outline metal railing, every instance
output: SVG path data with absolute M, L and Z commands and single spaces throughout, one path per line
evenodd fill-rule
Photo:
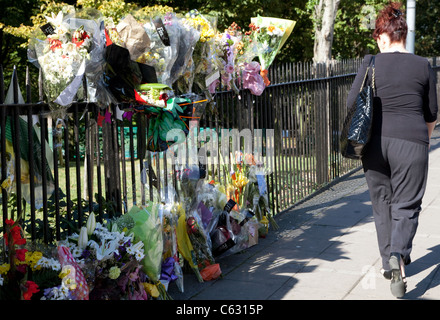
M 174 147 L 162 152 L 147 151 L 148 113 L 136 112 L 131 119 L 116 117 L 117 113 L 124 109 L 124 105 L 110 105 L 111 119 L 100 122 L 106 110 L 86 101 L 77 101 L 70 106 L 63 121 L 51 117 L 49 106 L 44 101 L 40 82 L 39 90 L 40 102 L 31 103 L 31 85 L 27 75 L 24 102 L 20 100 L 17 75 L 12 78 L 13 103 L 5 104 L 5 86 L 1 68 L 0 81 L 0 137 L 1 185 L 1 228 L 7 218 L 21 217 L 31 238 L 51 242 L 79 228 L 89 212 L 95 212 L 99 219 L 125 214 L 132 206 L 145 204 L 149 201 L 174 201 L 183 187 L 178 183 L 183 171 L 188 168 L 188 163 L 175 161 Z M 260 96 L 254 96 L 247 90 L 240 90 L 238 94 L 232 91 L 219 91 L 214 96 L 215 108 L 207 107 L 194 130 L 196 136 L 194 149 L 186 148 L 186 160 L 197 152 L 199 163 L 195 163 L 201 173 L 200 178 L 225 184 L 234 164 L 224 158 L 235 156 L 235 152 L 254 153 L 258 145 L 258 154 L 265 157 L 265 165 L 270 168 L 265 175 L 270 206 L 274 215 L 287 209 L 333 180 L 360 166 L 359 162 L 342 158 L 338 150 L 339 132 L 346 113 L 345 101 L 361 60 L 335 61 L 328 65 L 315 65 L 308 63 L 290 63 L 271 66 L 269 76 L 271 83 Z M 228 134 L 234 139 L 238 137 L 238 149 L 230 149 L 226 156 L 223 147 L 234 144 L 225 138 Z M 431 63 L 436 68 L 436 58 Z

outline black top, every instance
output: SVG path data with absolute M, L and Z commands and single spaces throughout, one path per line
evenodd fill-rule
M 375 84 L 376 88 L 374 101 L 372 134 L 408 140 L 419 143 L 425 144 L 429 143 L 428 131 L 426 122 L 436 122 L 438 110 L 436 88 L 436 76 L 427 59 L 410 53 L 391 52 L 377 54 L 375 60 Z M 371 55 L 366 55 L 359 70 L 347 99 L 347 108 L 352 106 L 360 89 L 367 67 L 371 59 Z M 371 71 L 368 78 L 371 79 Z

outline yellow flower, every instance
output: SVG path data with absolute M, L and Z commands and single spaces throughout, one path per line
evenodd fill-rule
M 70 274 L 71 270 L 69 267 L 71 266 L 65 266 L 59 274 L 59 278 L 63 279 L 64 278 Z
M 109 273 L 109 278 L 112 279 L 116 279 L 120 276 L 121 272 L 121 270 L 116 266 L 114 266 L 110 268 Z
M 154 298 L 157 298 L 159 296 L 159 292 L 157 286 L 153 284 L 149 283 L 143 283 L 143 285 L 147 293 Z
M 236 172 L 235 175 L 236 178 L 232 180 L 233 185 L 237 188 L 241 190 L 248 182 L 249 181 L 247 177 L 241 172 Z
M 44 255 L 40 252 L 38 251 L 30 252 L 32 251 L 27 251 L 25 255 L 25 259 L 24 263 L 29 265 L 33 270 L 40 270 L 41 268 L 41 266 L 36 266 L 36 265 L 38 262 L 43 256 Z
M 67 265 L 63 267 L 63 268 L 59 275 L 59 276 L 62 280 L 62 284 L 67 288 L 71 290 L 75 290 L 77 286 L 75 279 L 75 270 L 73 266 L 71 265 Z
M 0 275 L 5 274 L 10 270 L 10 264 L 6 263 L 5 263 L 1 265 L 0 266 Z

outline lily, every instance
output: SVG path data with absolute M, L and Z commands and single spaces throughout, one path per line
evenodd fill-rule
M 78 239 L 78 246 L 80 249 L 84 249 L 87 245 L 88 241 L 87 229 L 86 227 L 82 227 L 80 231 L 80 233 Z
M 87 230 L 87 235 L 90 236 L 92 235 L 95 229 L 96 225 L 96 220 L 95 215 L 92 211 L 89 216 L 86 224 Z

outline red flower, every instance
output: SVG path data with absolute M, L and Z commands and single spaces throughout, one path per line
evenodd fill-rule
M 17 266 L 16 265 L 16 270 L 21 273 L 24 274 L 27 272 L 27 265 L 25 264 L 21 264 Z
M 48 40 L 50 44 L 50 49 L 53 51 L 58 48 L 62 48 L 62 42 L 60 40 L 56 39 L 49 38 Z
M 38 286 L 35 282 L 31 281 L 27 281 L 25 285 L 25 292 L 23 292 L 23 296 L 24 300 L 30 300 L 33 294 L 39 292 Z
M 78 29 L 78 30 L 74 32 L 72 39 L 72 43 L 76 44 L 77 47 L 79 47 L 83 44 L 85 39 L 90 38 L 90 37 L 85 30 L 81 29 Z
M 11 233 L 13 240 L 13 245 L 23 245 L 26 243 L 26 239 L 22 238 L 21 233 L 20 227 L 17 225 L 12 228 L 8 231 Z M 9 228 L 14 225 L 15 222 L 14 221 L 10 219 L 6 219 L 5 222 L 9 227 Z M 5 240 L 7 246 L 8 244 L 8 237 L 5 237 Z
M 16 249 L 16 256 L 19 261 L 25 261 L 25 255 L 28 250 L 26 249 Z

